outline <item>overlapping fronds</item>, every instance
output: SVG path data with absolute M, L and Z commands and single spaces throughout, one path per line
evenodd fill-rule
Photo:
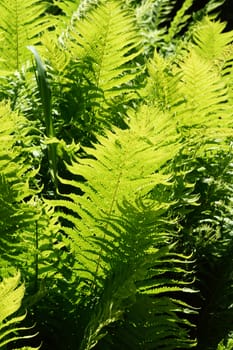
M 172 107 L 176 108 L 175 106 L 183 102 L 183 97 L 178 90 L 178 83 L 180 79 L 181 72 L 175 67 L 172 59 L 165 58 L 155 51 L 152 59 L 147 63 L 148 71 L 147 82 L 145 86 L 141 92 L 143 98 L 146 98 L 148 103 L 156 106 L 163 111 L 165 110 L 170 111 Z
M 40 52 L 44 60 L 48 65 L 48 74 L 51 85 L 52 92 L 53 112 L 56 116 L 56 134 L 58 138 L 63 137 L 68 144 L 75 141 L 88 146 L 95 138 L 95 134 L 102 133 L 104 126 L 117 125 L 125 128 L 124 116 L 128 105 L 138 98 L 137 93 L 139 87 L 136 83 L 137 75 L 141 73 L 137 63 L 140 52 L 140 37 L 135 26 L 135 20 L 129 10 L 124 8 L 119 1 L 107 1 L 95 6 L 83 16 L 78 16 L 71 26 L 60 34 L 60 25 L 52 34 L 48 33 L 42 38 L 43 48 Z M 58 23 L 63 22 L 63 16 L 59 16 Z
M 224 25 L 207 19 L 194 26 L 183 42 L 179 37 L 189 25 L 194 0 L 185 0 L 175 15 L 173 10 L 178 1 L 127 1 L 113 0 L 54 1 L 55 9 L 61 8 L 55 23 L 45 15 L 47 4 L 43 1 L 5 2 L 0 3 L 1 59 L 2 78 L 15 69 L 2 89 L 0 98 L 8 97 L 15 112 L 4 101 L 0 105 L 0 255 L 1 271 L 8 271 L 15 265 L 26 279 L 28 295 L 25 300 L 25 306 L 32 307 L 42 298 L 46 301 L 41 309 L 34 307 L 34 315 L 40 315 L 43 326 L 57 323 L 54 316 L 60 317 L 61 327 L 68 321 L 72 326 L 72 331 L 67 327 L 66 332 L 72 340 L 72 346 L 81 350 L 98 349 L 168 350 L 187 349 L 195 345 L 195 332 L 191 331 L 195 310 L 189 304 L 199 307 L 198 327 L 209 320 L 208 332 L 216 333 L 208 346 L 198 329 L 199 345 L 211 350 L 229 331 L 232 318 L 232 263 L 232 164 L 229 144 L 232 139 L 233 61 L 232 33 L 223 33 Z M 24 65 L 30 56 L 28 45 L 36 60 L 37 91 L 32 66 Z M 49 166 L 56 176 L 56 199 L 48 174 Z M 213 11 L 222 1 L 211 0 L 205 11 Z M 12 288 L 22 296 L 23 287 L 16 287 Z M 143 62 L 148 56 L 152 58 L 146 68 Z M 57 310 L 47 310 L 50 300 Z M 219 283 L 224 293 L 222 297 L 216 287 Z M 200 289 L 201 305 L 194 286 Z M 44 196 L 55 199 L 45 203 Z M 152 57 L 151 48 L 159 47 Z M 55 153 L 46 154 L 52 147 Z M 44 310 L 49 318 L 44 320 Z M 214 292 L 209 291 L 209 286 L 213 286 Z M 41 36 L 53 24 L 50 31 Z
M 128 82 L 135 76 L 127 72 L 126 64 L 131 61 L 139 54 L 138 50 L 135 51 L 139 44 L 139 40 L 133 24 L 133 19 L 126 12 L 121 9 L 120 5 L 115 1 L 109 1 L 108 3 L 99 6 L 96 10 L 91 12 L 83 21 L 77 22 L 74 33 L 71 33 L 75 42 L 73 55 L 82 61 L 89 60 L 93 63 L 93 76 L 91 78 L 96 87 L 96 91 L 103 91 L 106 100 L 122 93 L 120 87 Z
M 38 165 L 37 160 L 33 158 L 33 154 L 37 149 L 36 145 L 33 148 L 33 136 L 29 134 L 32 130 L 32 124 L 30 125 L 23 116 L 21 116 L 16 112 L 12 112 L 9 103 L 1 102 L 0 107 L 0 118 L 1 122 L 0 135 L 1 142 L 0 165 L 0 171 L 1 175 L 6 176 L 8 181 L 14 186 L 15 190 L 18 190 L 18 195 L 20 199 L 24 198 L 32 194 L 32 190 L 26 189 L 30 177 L 32 180 L 36 173 L 36 168 Z M 34 182 L 34 189 L 36 189 L 36 185 Z
M 0 105 L 0 118 L 1 122 L 0 131 L 0 222 L 1 235 L 0 233 L 1 268 L 8 266 L 15 266 L 21 269 L 22 273 L 34 278 L 31 279 L 31 286 L 35 292 L 38 286 L 38 279 L 53 275 L 57 272 L 56 267 L 59 261 L 55 257 L 55 251 L 59 251 L 58 227 L 56 219 L 51 216 L 53 216 L 52 209 L 46 206 L 38 196 L 41 190 L 39 183 L 35 179 L 39 170 L 39 159 L 36 158 L 40 150 L 38 146 L 34 146 L 36 137 L 33 133 L 33 129 L 25 118 L 17 113 L 11 111 L 9 104 L 2 102 Z
M 34 191 L 36 190 L 35 182 L 33 191 L 33 178 L 37 172 L 36 165 L 33 161 L 33 157 L 31 157 L 31 162 L 29 161 L 33 151 L 30 144 L 32 140 L 28 133 L 30 129 L 26 124 L 26 120 L 17 114 L 12 112 L 8 104 L 2 102 L 0 106 L 0 117 L 1 121 L 0 134 L 1 145 L 0 158 L 0 184 L 1 192 L 0 209 L 1 245 L 1 258 L 4 259 L 4 256 L 8 255 L 15 256 L 15 252 L 17 248 L 13 243 L 15 239 L 14 234 L 17 229 L 22 228 L 22 221 L 25 214 L 21 209 L 22 201 L 26 198 L 32 196 Z M 6 245 L 8 245 L 10 236 L 13 241 L 12 244 L 11 249 L 6 249 Z M 29 183 L 31 179 L 31 189 Z
M 166 27 L 171 19 L 171 14 L 173 9 L 176 4 L 176 0 L 168 1 L 170 0 L 155 0 L 157 1 L 149 0 L 145 0 L 140 3 L 135 3 L 135 14 L 136 20 L 141 32 L 143 38 L 143 42 L 144 52 L 148 54 L 153 48 L 161 44 L 162 41 L 164 41 L 164 35 L 166 32 Z M 130 8 L 132 8 L 132 2 L 129 1 Z M 126 4 L 128 3 L 126 0 Z
M 221 77 L 214 72 L 212 72 L 212 65 L 201 60 L 192 50 L 189 55 L 180 66 L 182 72 L 181 79 L 180 90 L 184 98 L 184 104 L 177 108 L 177 113 L 183 109 L 183 115 L 179 115 L 180 123 L 188 127 L 189 125 L 193 127 L 197 124 L 202 127 L 207 126 L 216 128 L 221 126 L 221 130 L 223 130 L 222 125 L 227 126 L 229 124 L 230 118 L 229 108 L 226 103 L 228 98 L 227 89 L 221 79 Z M 205 92 L 205 99 L 201 98 Z M 221 115 L 221 119 L 217 118 Z M 203 82 L 205 85 L 203 88 Z
M 88 11 L 89 11 L 94 7 L 100 3 L 100 1 L 98 0 L 66 0 L 60 1 L 55 0 L 54 3 L 58 8 L 62 10 L 63 18 L 62 16 L 62 21 L 64 21 L 65 25 L 65 31 L 61 33 L 61 38 L 68 34 L 69 30 L 72 29 L 73 25 L 74 25 L 75 21 L 86 15 Z
M 198 52 L 202 50 L 201 47 L 195 46 L 189 48 L 188 52 L 184 50 L 183 54 L 175 58 L 163 58 L 156 53 L 148 66 L 149 75 L 147 85 L 143 92 L 143 96 L 150 94 L 150 103 L 155 104 L 162 110 L 166 109 L 172 113 L 177 122 L 177 128 L 183 132 L 187 132 L 191 141 L 190 129 L 196 137 L 205 137 L 213 142 L 218 134 L 218 139 L 227 137 L 231 135 L 231 111 L 228 103 L 230 95 L 228 86 L 222 78 L 222 73 L 215 69 L 214 63 L 212 59 L 205 60 Z M 219 33 L 220 47 L 222 42 L 221 36 L 225 37 L 225 33 Z M 204 50 L 208 50 L 207 43 Z M 194 131 L 198 128 L 198 134 Z M 197 139 L 195 139 L 194 143 L 197 143 Z
M 210 21 L 207 17 L 204 20 L 197 24 L 194 33 L 195 50 L 198 54 L 201 57 L 212 64 L 212 68 L 220 74 L 225 79 L 222 79 L 225 83 L 228 88 L 229 99 L 232 101 L 233 91 L 232 85 L 233 63 L 233 31 L 225 32 L 226 23 L 224 23 L 217 21 Z
M 122 96 L 125 102 L 127 95 L 132 94 L 132 87 L 128 86 L 135 77 L 135 72 L 136 66 L 134 60 L 141 52 L 138 50 L 140 41 L 134 25 L 134 18 L 129 15 L 126 10 L 122 9 L 120 3 L 116 1 L 110 1 L 100 5 L 92 11 L 83 19 L 76 21 L 74 28 L 70 33 L 70 37 L 65 45 L 71 53 L 74 64 L 74 69 L 72 73 L 81 83 L 86 85 L 87 92 L 86 101 L 90 108 L 102 109 L 112 103 L 114 98 Z
M 183 313 L 186 306 L 184 302 L 182 306 L 176 304 L 176 301 L 164 296 L 160 295 L 159 298 L 149 298 L 144 296 L 138 295 L 135 304 L 126 312 L 125 322 L 119 322 L 116 328 L 109 329 L 113 334 L 112 339 L 106 337 L 106 343 L 102 343 L 104 346 L 107 342 L 107 345 L 111 344 L 111 349 L 116 350 L 120 347 L 122 350 L 151 349 L 164 349 L 169 350 L 177 348 L 183 348 L 188 349 L 194 347 L 194 341 L 188 339 L 188 333 L 187 329 L 191 326 L 184 318 L 182 319 L 177 316 L 177 311 Z
M 194 251 L 197 259 L 197 277 L 201 282 L 196 284 L 204 300 L 198 321 L 198 336 L 199 348 L 215 349 L 219 341 L 230 331 L 232 322 L 232 311 L 230 305 L 232 298 L 232 258 L 229 254 L 232 250 L 232 150 L 231 146 L 232 136 L 232 85 L 231 81 L 232 63 L 232 33 L 223 33 L 224 26 L 206 19 L 194 32 L 194 42 L 175 58 L 162 58 L 156 54 L 149 67 L 149 78 L 147 88 L 151 93 L 151 103 L 157 105 L 161 109 L 173 113 L 177 128 L 184 138 L 184 147 L 180 155 L 174 159 L 175 180 L 178 185 L 173 195 L 178 199 L 173 208 L 173 213 L 178 212 L 181 218 L 180 222 L 183 227 L 180 232 L 181 236 L 180 243 L 183 249 L 187 251 Z M 193 203 L 186 204 L 183 198 L 193 196 Z M 200 299 L 195 302 L 200 305 Z

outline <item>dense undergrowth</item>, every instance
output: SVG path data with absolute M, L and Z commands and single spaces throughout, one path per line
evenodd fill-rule
M 5 349 L 154 350 L 194 349 L 199 350 L 233 350 L 233 265 L 232 254 L 233 174 L 232 151 L 233 82 L 233 31 L 225 31 L 226 24 L 219 21 L 217 15 L 224 1 L 211 0 L 201 9 L 193 13 L 194 0 L 187 0 L 177 9 L 177 1 L 159 0 L 126 1 L 116 0 L 66 0 L 62 1 L 2 0 L 0 4 L 0 155 L 0 348 Z

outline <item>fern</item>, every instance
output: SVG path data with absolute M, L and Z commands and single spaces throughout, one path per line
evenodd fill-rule
M 176 4 L 175 0 L 171 1 L 165 0 L 156 0 L 158 1 L 145 0 L 139 4 L 135 4 L 135 15 L 137 23 L 140 29 L 141 34 L 143 38 L 143 45 L 145 54 L 149 55 L 151 50 L 160 45 L 164 40 L 164 35 L 166 32 L 166 27 L 170 20 L 172 16 L 171 14 L 173 9 Z M 128 5 L 132 10 L 132 2 Z
M 32 143 L 35 139 L 32 130 L 25 118 L 10 110 L 9 104 L 1 103 L 0 107 L 1 111 L 1 125 L 0 136 L 1 140 L 0 175 L 0 194 L 1 262 L 2 267 L 8 267 L 15 266 L 21 270 L 23 275 L 27 275 L 31 289 L 35 294 L 40 288 L 40 284 L 45 277 L 51 278 L 55 274 L 59 272 L 56 267 L 59 264 L 55 251 L 59 254 L 60 249 L 59 226 L 55 218 L 53 218 L 53 210 L 44 204 L 44 203 L 38 196 L 41 190 L 38 183 L 34 178 L 38 174 L 39 160 L 34 157 L 35 153 L 41 151 Z
M 196 288 L 200 290 L 202 300 L 197 296 L 192 298 L 194 305 L 202 307 L 196 320 L 197 324 L 198 349 L 215 349 L 219 341 L 231 330 L 232 316 L 230 305 L 232 285 L 232 257 L 228 254 L 232 249 L 232 182 L 231 178 L 232 168 L 232 152 L 230 144 L 232 137 L 232 114 L 231 109 L 232 97 L 232 86 L 230 81 L 232 65 L 232 55 L 231 47 L 232 33 L 222 33 L 224 25 L 205 19 L 193 29 L 194 37 L 194 42 L 176 55 L 164 58 L 156 52 L 148 67 L 149 77 L 142 97 L 150 96 L 149 103 L 168 113 L 172 113 L 177 126 L 177 131 L 182 134 L 184 147 L 179 155 L 175 157 L 171 165 L 175 183 L 172 195 L 169 190 L 164 193 L 164 198 L 176 198 L 171 214 L 180 216 L 180 236 L 178 251 L 194 252 L 197 260 L 197 279 L 202 282 L 196 284 Z M 212 40 L 207 38 L 214 37 L 215 48 Z M 220 52 L 226 52 L 222 58 Z
M 11 1 L 2 0 L 0 6 L 1 17 L 0 22 L 0 27 L 2 36 L 1 51 L 1 69 L 10 72 L 17 70 L 19 71 L 21 67 L 30 57 L 29 53 L 26 46 L 31 45 L 37 45 L 40 41 L 40 34 L 48 28 L 52 24 L 45 15 L 45 13 L 47 6 L 45 2 L 28 0 L 21 1 L 17 0 L 9 0 Z
M 26 19 L 19 14 L 17 18 L 24 28 L 22 36 L 20 27 L 7 29 L 7 16 L 16 12 L 12 0 L 8 9 L 4 0 L 0 6 L 4 13 L 1 26 L 3 47 L 1 51 L 4 60 L 10 52 L 14 60 L 2 61 L 0 66 L 5 85 L 1 89 L 1 98 L 8 97 L 12 108 L 3 101 L 0 106 L 1 123 L 0 134 L 0 184 L 1 272 L 7 269 L 7 276 L 14 266 L 20 269 L 27 285 L 27 293 L 23 305 L 32 310 L 42 329 L 52 329 L 51 333 L 58 333 L 62 326 L 56 324 L 56 320 L 63 317 L 68 326 L 63 344 L 80 349 L 166 349 L 189 348 L 195 346 L 193 323 L 197 324 L 198 346 L 213 350 L 230 329 L 232 314 L 229 302 L 232 298 L 231 250 L 232 246 L 232 193 L 230 149 L 229 144 L 232 137 L 232 33 L 223 33 L 224 25 L 207 19 L 191 27 L 186 36 L 179 39 L 191 17 L 192 1 L 185 1 L 173 18 L 171 14 L 176 1 L 143 1 L 133 8 L 132 1 L 54 1 L 62 11 L 55 22 L 45 15 L 46 5 L 42 2 L 20 4 L 20 9 L 37 10 Z M 45 201 L 42 197 L 55 197 L 47 173 L 50 167 L 56 177 L 57 200 Z M 20 51 L 10 51 L 9 31 L 19 36 Z M 26 46 L 30 46 L 36 60 L 37 87 Z M 216 286 L 216 276 L 224 294 L 223 298 L 217 290 L 212 295 L 207 286 Z M 212 11 L 220 2 L 209 1 L 204 11 Z M 199 326 L 208 323 L 205 339 Z M 143 61 L 147 55 L 152 58 L 145 68 Z M 53 148 L 56 154 L 46 156 L 45 152 Z M 210 340 L 208 336 L 211 329 L 216 335 Z M 152 57 L 151 46 L 158 48 Z M 198 311 L 190 304 L 202 308 Z M 6 78 L 7 73 L 17 71 Z M 165 27 L 171 19 L 170 28 Z M 226 320 L 218 323 L 217 318 Z M 52 29 L 43 34 L 53 24 Z
M 232 350 L 233 348 L 233 341 L 231 336 L 229 334 L 229 339 L 228 337 L 227 341 L 223 340 L 218 344 L 217 350 Z
M 36 335 L 21 335 L 21 332 L 28 330 L 28 328 L 17 326 L 17 323 L 21 322 L 25 318 L 25 314 L 21 316 L 13 316 L 14 313 L 19 310 L 24 295 L 25 289 L 23 284 L 19 285 L 20 278 L 20 274 L 18 272 L 14 277 L 4 278 L 0 283 L 0 347 L 5 349 L 5 346 L 11 342 L 21 339 L 26 339 L 34 337 Z M 27 347 L 27 349 L 39 349 L 35 348 Z
M 150 197 L 150 191 L 159 184 L 163 187 L 172 186 L 169 182 L 169 175 L 160 171 L 178 150 L 177 138 L 173 123 L 169 116 L 160 112 L 152 107 L 143 106 L 136 114 L 130 113 L 129 128 L 125 130 L 115 129 L 113 133 L 108 133 L 106 137 L 99 137 L 99 142 L 94 148 L 85 149 L 89 157 L 85 159 L 78 159 L 67 167 L 72 174 L 82 176 L 85 182 L 61 179 L 62 182 L 82 191 L 82 196 L 75 194 L 75 190 L 66 197 L 70 201 L 60 200 L 53 204 L 70 210 L 70 214 L 60 213 L 61 217 L 69 221 L 70 225 L 63 228 L 65 233 L 71 240 L 71 246 L 74 251 L 76 261 L 74 268 L 80 281 L 78 291 L 81 304 L 87 304 L 91 311 L 90 318 L 85 326 L 83 339 L 80 345 L 80 349 L 91 349 L 104 335 L 105 328 L 122 318 L 126 308 L 130 307 L 133 303 L 137 294 L 148 294 L 153 296 L 171 292 L 185 291 L 184 285 L 190 283 L 175 278 L 167 279 L 166 273 L 173 271 L 173 267 L 166 267 L 163 272 L 159 267 L 160 274 L 165 274 L 164 280 L 157 276 L 156 267 L 160 259 L 164 259 L 162 264 L 170 263 L 168 249 L 160 249 L 165 243 L 169 244 L 174 236 L 167 231 L 159 217 L 168 209 L 170 204 Z M 182 263 L 184 257 L 177 256 L 177 262 Z
M 229 44 L 232 43 L 233 37 L 233 31 L 223 33 L 224 29 L 226 25 L 225 23 L 211 21 L 207 18 L 206 18 L 197 25 L 194 31 L 194 40 L 196 44 L 196 50 L 199 55 L 207 60 L 215 62 L 221 58 L 223 53 L 226 49 Z
M 126 10 L 121 8 L 119 1 L 102 2 L 98 7 L 87 13 L 86 17 L 77 19 L 69 32 L 69 37 L 65 36 L 62 42 L 58 41 L 55 45 L 59 48 L 60 52 L 66 50 L 67 54 L 62 61 L 66 62 L 62 72 L 60 66 L 56 71 L 57 58 L 50 50 L 48 41 L 47 49 L 50 53 L 48 57 L 52 75 L 58 75 L 59 80 L 53 82 L 54 92 L 58 99 L 54 101 L 59 116 L 58 137 L 60 132 L 64 134 L 63 129 L 68 130 L 66 141 L 71 144 L 72 138 L 79 142 L 87 144 L 89 139 L 93 139 L 93 134 L 103 129 L 104 125 L 119 124 L 124 125 L 123 114 L 127 104 L 137 97 L 135 93 L 136 86 L 134 82 L 136 75 L 139 71 L 136 66 L 136 60 L 140 53 L 139 49 L 140 39 L 134 25 L 134 19 Z M 86 140 L 82 140 L 83 134 L 87 135 Z M 56 85 L 59 81 L 58 91 Z
M 172 39 L 180 32 L 183 27 L 187 22 L 187 21 L 191 15 L 185 13 L 191 8 L 191 7 L 193 3 L 193 0 L 185 0 L 182 5 L 181 7 L 177 12 L 175 16 L 170 25 L 167 36 L 165 36 L 165 41 L 171 43 Z

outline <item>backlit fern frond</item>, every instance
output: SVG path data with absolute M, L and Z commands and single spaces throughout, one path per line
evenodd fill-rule
M 139 53 L 137 49 L 139 44 L 139 40 L 136 33 L 133 20 L 126 12 L 122 10 L 117 1 L 109 1 L 108 3 L 99 6 L 96 10 L 91 12 L 83 21 L 77 22 L 72 37 L 76 42 L 73 53 L 75 58 L 78 57 L 81 61 L 90 60 L 93 62 L 93 70 L 91 79 L 96 87 L 97 91 L 103 91 L 105 100 L 108 100 L 116 95 L 122 94 L 121 86 L 133 79 L 134 75 L 127 73 L 128 71 L 126 64 L 133 60 Z M 73 45 L 71 40 L 70 45 Z
M 165 58 L 155 51 L 152 59 L 149 60 L 147 64 L 148 75 L 147 75 L 145 87 L 142 89 L 141 94 L 144 99 L 146 98 L 149 104 L 156 105 L 160 110 L 165 111 L 165 110 L 169 111 L 173 108 L 175 109 L 177 105 L 183 103 L 183 95 L 179 91 L 177 87 L 181 77 L 181 73 L 174 64 L 173 59 Z
M 212 60 L 206 60 L 197 53 L 196 46 L 192 47 L 190 47 L 177 57 L 163 58 L 156 53 L 148 66 L 149 75 L 145 89 L 142 93 L 143 96 L 151 95 L 149 102 L 155 104 L 163 110 L 167 109 L 170 113 L 174 113 L 174 117 L 177 122 L 177 129 L 183 132 L 188 132 L 189 140 L 192 140 L 190 132 L 195 133 L 196 137 L 205 137 L 214 141 L 218 134 L 218 139 L 225 138 L 231 135 L 231 111 L 228 103 L 230 96 L 228 87 L 222 78 L 222 72 L 216 69 Z M 195 144 L 198 141 L 194 140 Z
M 104 226 L 98 224 L 98 216 L 100 220 L 119 214 L 118 201 L 127 200 L 134 202 L 138 195 L 137 192 L 146 193 L 154 187 L 157 182 L 167 183 L 168 175 L 153 173 L 160 168 L 172 155 L 176 150 L 176 146 L 170 144 L 166 139 L 165 135 L 169 136 L 172 131 L 172 125 L 166 115 L 153 113 L 153 108 L 145 108 L 141 110 L 143 120 L 133 117 L 131 123 L 132 129 L 122 130 L 118 129 L 116 133 L 110 133 L 107 138 L 99 138 L 100 145 L 96 145 L 94 149 L 86 149 L 91 159 L 78 159 L 72 166 L 68 166 L 69 171 L 74 174 L 82 176 L 88 183 L 85 183 L 68 180 L 61 180 L 64 182 L 82 190 L 86 195 L 80 197 L 70 193 L 70 198 L 74 202 L 63 202 L 66 206 L 85 219 L 85 227 L 84 220 L 80 220 L 70 215 L 70 219 L 77 228 L 77 232 L 82 231 L 83 238 L 78 239 L 77 243 L 77 257 L 81 254 L 79 259 L 85 264 L 90 264 L 86 261 L 84 251 L 91 249 L 92 244 L 99 235 L 104 239 L 106 234 L 103 232 Z M 93 258 L 88 258 L 94 262 L 92 273 L 95 273 L 96 257 L 100 254 L 95 249 Z M 76 239 L 76 230 L 72 231 L 68 234 Z M 141 167 L 136 167 L 136 163 L 140 162 L 142 158 L 144 160 Z M 96 223 L 93 228 L 88 228 L 94 224 L 93 219 L 96 216 Z M 86 240 L 85 235 L 90 238 L 90 244 Z M 156 161 L 153 161 L 154 157 L 153 152 L 156 152 Z M 152 112 L 154 121 L 151 120 L 150 112 Z M 114 236 L 108 239 L 113 242 Z M 102 270 L 101 265 L 97 268 Z M 111 159 L 115 159 L 114 164 Z M 84 270 L 90 271 L 90 268 Z M 108 179 L 110 174 L 111 180 Z
M 171 293 L 190 291 L 187 287 L 191 281 L 179 278 L 180 263 L 185 263 L 186 259 L 175 254 L 177 259 L 175 263 L 170 265 L 169 250 L 175 235 L 165 226 L 174 224 L 168 220 L 162 217 L 172 203 L 162 201 L 160 197 L 152 196 L 151 192 L 155 186 L 160 185 L 164 189 L 171 186 L 170 177 L 165 170 L 167 162 L 175 155 L 179 148 L 179 144 L 173 122 L 170 116 L 161 112 L 154 107 L 142 106 L 137 113 L 130 112 L 128 128 L 124 130 L 114 128 L 113 132 L 108 132 L 106 137 L 98 137 L 99 143 L 92 148 L 86 148 L 87 158 L 74 160 L 67 168 L 74 177 L 81 176 L 85 181 L 70 180 L 60 179 L 66 184 L 71 186 L 75 189 L 67 196 L 67 200 L 58 200 L 54 204 L 66 210 L 59 215 L 70 224 L 62 228 L 68 238 L 76 260 L 73 271 L 77 274 L 79 282 L 77 297 L 82 305 L 87 305 L 91 315 L 84 325 L 84 335 L 79 349 L 92 349 L 95 345 L 104 335 L 109 326 L 122 318 L 126 309 L 133 305 L 137 294 L 147 295 L 148 298 Z M 81 190 L 83 195 L 74 194 Z
M 217 60 L 221 60 L 222 56 L 225 51 L 227 47 L 233 40 L 233 31 L 223 32 L 227 24 L 217 21 L 210 21 L 207 17 L 203 21 L 199 22 L 194 31 L 193 36 L 194 34 L 195 49 L 199 56 L 203 57 L 207 60 L 212 61 L 217 64 Z
M 190 126 L 194 127 L 196 123 L 200 126 L 204 127 L 206 125 L 210 126 L 227 125 L 230 119 L 228 106 L 226 104 L 228 96 L 226 87 L 222 81 L 220 76 L 215 73 L 212 69 L 212 66 L 209 62 L 207 63 L 197 56 L 192 50 L 189 55 L 185 59 L 184 63 L 179 65 L 182 73 L 181 77 L 180 90 L 184 98 L 184 104 L 180 105 L 180 109 L 183 109 L 183 113 L 186 115 L 184 120 L 180 114 L 179 116 L 180 122 L 187 126 L 190 124 Z M 202 99 L 204 91 L 206 97 Z M 217 119 L 221 114 L 221 120 Z M 224 122 L 226 118 L 226 125 Z M 177 110 L 179 110 L 178 106 Z
M 59 111 L 66 125 L 72 120 L 72 126 L 76 131 L 76 135 L 80 134 L 80 130 L 86 130 L 88 135 L 104 123 L 109 124 L 117 124 L 122 116 L 121 114 L 126 104 L 137 96 L 135 92 L 136 86 L 133 82 L 139 72 L 135 61 L 139 55 L 140 38 L 135 28 L 135 21 L 128 11 L 123 9 L 119 1 L 109 1 L 101 3 L 91 11 L 88 11 L 85 16 L 76 20 L 73 26 L 69 31 L 69 35 L 64 37 L 62 40 L 58 39 L 58 45 L 62 50 L 66 50 L 68 63 L 63 71 L 59 71 L 60 81 Z M 57 57 L 50 55 L 51 72 L 53 73 L 54 60 L 57 61 Z M 56 90 L 56 81 L 54 84 Z M 70 99 L 72 95 L 72 102 Z
M 23 1 L 17 0 L 2 0 L 0 4 L 0 10 L 1 16 L 0 20 L 1 44 L 0 55 L 1 57 L 0 68 L 9 72 L 20 70 L 21 66 L 31 57 L 26 47 L 29 45 L 35 45 L 39 43 L 41 34 L 53 23 L 45 16 L 45 13 L 47 6 L 46 2 L 42 1 L 24 0 Z

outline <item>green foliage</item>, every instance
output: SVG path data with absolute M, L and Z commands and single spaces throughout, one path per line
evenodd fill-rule
M 100 4 L 95 11 L 88 12 L 87 16 L 78 20 L 69 28 L 68 33 L 64 32 L 58 38 L 55 36 L 52 46 L 50 38 L 44 37 L 45 49 L 44 55 L 48 61 L 52 82 L 51 82 L 54 105 L 56 109 L 57 137 L 65 138 L 66 142 L 70 143 L 74 140 L 86 145 L 95 138 L 94 134 L 103 132 L 103 127 L 109 127 L 113 124 L 118 125 L 124 125 L 123 116 L 127 105 L 137 98 L 135 79 L 139 71 L 135 61 L 140 53 L 139 49 L 140 39 L 134 25 L 134 18 L 128 14 L 126 10 L 122 9 L 119 2 L 109 1 Z M 57 54 L 61 58 L 57 63 Z
M 21 67 L 30 56 L 26 46 L 29 45 L 37 45 L 40 41 L 40 34 L 47 29 L 52 23 L 44 16 L 47 6 L 46 2 L 41 1 L 25 0 L 24 1 L 14 0 L 7 1 L 3 0 L 0 5 L 1 19 L 0 18 L 1 41 L 1 62 L 0 69 L 10 72 L 21 69 Z
M 131 113 L 128 128 L 124 130 L 115 129 L 105 137 L 99 138 L 95 148 L 85 149 L 88 158 L 74 160 L 68 168 L 73 175 L 81 175 L 86 181 L 65 180 L 61 181 L 82 191 L 83 195 L 76 195 L 74 190 L 67 198 L 71 201 L 58 200 L 55 204 L 70 210 L 70 214 L 59 214 L 72 224 L 67 227 L 63 227 L 64 233 L 72 239 L 71 248 L 75 254 L 76 260 L 74 268 L 80 281 L 78 290 L 79 294 L 78 298 L 86 300 L 85 304 L 92 310 L 89 321 L 86 327 L 80 349 L 91 349 L 103 335 L 104 328 L 121 319 L 126 309 L 130 308 L 137 298 L 143 302 L 148 299 L 149 304 L 152 296 L 174 292 L 189 292 L 189 281 L 179 280 L 179 273 L 188 274 L 192 272 L 178 266 L 187 263 L 184 256 L 169 253 L 169 244 L 172 240 L 173 236 L 171 232 L 166 232 L 165 224 L 160 218 L 168 209 L 171 204 L 151 197 L 150 192 L 156 186 L 166 187 L 172 185 L 169 181 L 170 174 L 163 173 L 162 168 L 177 152 L 178 146 L 171 119 L 167 115 L 147 106 L 142 106 L 136 114 Z M 173 308 L 182 312 L 182 307 L 176 306 L 168 296 L 166 303 L 157 306 L 157 313 L 162 314 L 170 311 L 174 319 L 179 320 L 171 310 Z M 159 328 L 159 334 L 165 333 L 165 327 L 168 338 L 176 333 L 179 321 L 170 328 L 171 336 L 165 324 Z M 150 340 L 157 346 L 165 341 L 162 335 Z M 150 333 L 153 321 L 147 325 L 145 320 L 145 336 Z M 172 349 L 177 347 L 176 338 L 166 344 Z M 185 331 L 180 333 L 182 344 L 186 344 Z M 166 282 L 165 276 L 170 273 L 175 275 Z M 176 271 L 172 263 L 172 255 L 176 262 Z M 164 269 L 162 264 L 169 264 Z M 96 297 L 91 301 L 91 295 Z
M 222 340 L 219 344 L 217 350 L 232 350 L 233 348 L 233 342 L 232 337 L 229 336 L 228 340 L 227 338 L 227 341 Z
M 18 311 L 26 288 L 23 305 L 28 311 L 28 319 L 36 324 L 43 349 L 149 349 L 169 350 L 193 348 L 211 350 L 231 348 L 232 314 L 232 189 L 232 133 L 233 69 L 232 32 L 224 32 L 225 24 L 213 19 L 212 14 L 223 2 L 211 0 L 198 13 L 192 14 L 193 1 L 185 0 L 177 10 L 177 1 L 91 1 L 54 1 L 50 12 L 58 11 L 56 18 L 46 12 L 49 7 L 45 1 L 33 2 L 26 0 L 22 2 L 3 0 L 0 6 L 1 14 L 0 113 L 0 275 L 5 278 L 0 286 L 5 294 L 0 300 L 0 313 L 4 314 L 1 331 L 9 327 L 9 342 L 20 336 L 20 329 L 27 329 L 27 321 Z M 19 275 L 9 278 L 16 269 L 21 271 L 26 285 L 19 285 Z M 22 326 L 11 327 L 18 320 Z M 17 342 L 12 346 L 19 347 L 23 345 Z
M 7 344 L 16 340 L 21 339 L 26 339 L 34 337 L 36 335 L 21 335 L 22 331 L 26 331 L 30 328 L 23 327 L 16 325 L 24 319 L 26 315 L 20 315 L 12 316 L 19 310 L 24 295 L 25 289 L 23 284 L 19 284 L 20 279 L 20 275 L 18 272 L 14 277 L 4 278 L 0 283 L 0 346 L 3 350 Z M 37 349 L 30 347 L 25 347 L 21 349 Z

